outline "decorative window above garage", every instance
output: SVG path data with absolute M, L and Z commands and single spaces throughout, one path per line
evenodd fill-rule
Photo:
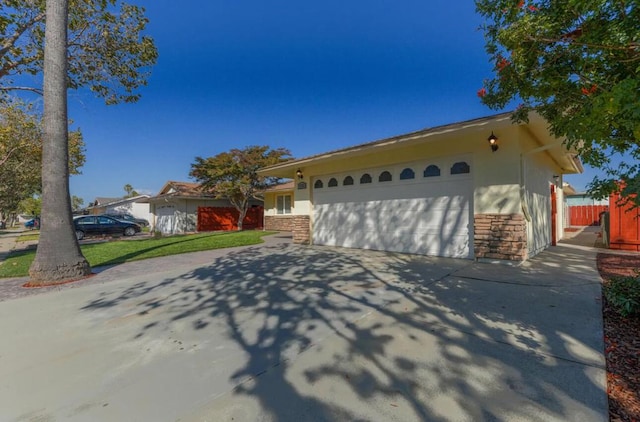
M 415 172 L 410 168 L 406 168 L 401 172 L 400 176 L 400 180 L 404 180 L 415 179 Z
M 343 181 L 343 186 L 347 186 L 354 185 L 354 181 L 353 177 L 349 176 L 346 176 Z
M 360 179 L 360 184 L 367 184 L 372 183 L 372 177 L 367 173 L 366 173 L 362 175 Z
M 440 176 L 441 172 L 439 167 L 435 165 L 430 165 L 428 166 L 427 166 L 423 173 L 423 177 L 436 177 Z
M 387 182 L 392 181 L 392 176 L 390 172 L 388 171 L 383 171 L 380 175 L 378 181 L 381 182 Z
M 322 180 L 319 180 L 319 179 L 315 181 L 314 186 L 315 189 L 319 189 L 323 188 L 323 184 Z
M 331 178 L 328 183 L 328 187 L 336 187 L 338 186 L 338 182 L 336 178 Z
M 451 167 L 451 171 L 450 171 L 452 175 L 459 174 L 466 174 L 470 173 L 470 168 L 468 164 L 466 162 L 462 161 L 463 162 L 457 162 Z

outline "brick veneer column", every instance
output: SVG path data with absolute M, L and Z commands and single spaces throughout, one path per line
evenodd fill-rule
M 527 257 L 527 247 L 526 222 L 523 215 L 519 214 L 476 214 L 474 220 L 474 250 L 476 259 L 497 259 L 515 261 L 524 261 Z
M 293 217 L 293 242 L 299 244 L 310 244 L 310 217 L 305 215 L 297 215 Z
M 293 216 L 290 215 L 286 216 L 264 216 L 264 229 L 268 231 L 293 231 Z

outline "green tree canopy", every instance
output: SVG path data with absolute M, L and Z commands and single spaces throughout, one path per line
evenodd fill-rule
M 150 69 L 157 59 L 157 51 L 152 39 L 143 34 L 148 21 L 144 14 L 144 8 L 127 4 L 119 0 L 71 0 L 69 4 L 68 38 L 68 86 L 73 89 L 88 87 L 108 104 L 137 101 L 140 96 L 136 89 L 146 84 Z M 0 92 L 23 90 L 42 93 L 42 86 L 21 85 L 18 75 L 40 75 L 43 69 L 44 51 L 45 0 L 7 0 L 0 2 Z
M 623 196 L 640 192 L 640 81 L 638 77 L 640 68 L 640 12 L 637 0 L 527 0 L 476 0 L 477 11 L 487 20 L 483 28 L 486 39 L 486 49 L 494 65 L 495 77 L 487 81 L 478 93 L 483 103 L 494 109 L 500 109 L 515 101 L 521 103 L 514 114 L 514 120 L 524 121 L 530 111 L 535 110 L 548 120 L 552 134 L 566 139 L 567 146 L 576 149 L 584 163 L 604 170 L 604 176 L 596 177 L 588 187 L 593 196 L 602 197 L 617 189 L 617 181 L 624 183 Z
M 21 201 L 41 192 L 42 184 L 42 151 L 43 139 L 42 116 L 34 111 L 32 107 L 18 101 L 0 104 L 0 210 L 6 213 L 16 212 Z M 85 163 L 85 146 L 81 130 L 69 131 L 69 173 L 74 174 L 80 174 L 80 169 Z
M 249 146 L 243 149 L 233 149 L 208 158 L 196 157 L 195 162 L 191 166 L 190 176 L 200 183 L 202 191 L 214 194 L 217 198 L 228 199 L 239 212 L 238 230 L 242 230 L 242 222 L 246 214 L 251 199 L 261 199 L 264 192 L 267 188 L 277 183 L 280 179 L 269 177 L 259 176 L 256 171 L 263 167 L 279 163 L 292 158 L 289 150 L 282 148 L 272 149 L 268 146 Z
M 38 196 L 31 196 L 33 197 L 26 198 L 21 201 L 19 205 L 18 211 L 28 215 L 39 216 L 41 213 L 42 199 Z
M 126 184 L 124 187 L 126 194 L 124 197 L 125 198 L 129 198 L 134 197 L 139 195 L 137 191 L 135 190 L 131 184 Z
M 71 203 L 72 209 L 73 211 L 77 211 L 81 209 L 84 203 L 84 200 L 81 198 L 74 195 L 72 195 L 71 198 Z

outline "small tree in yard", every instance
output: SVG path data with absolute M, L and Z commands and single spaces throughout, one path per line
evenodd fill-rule
M 494 109 L 501 109 L 514 100 L 522 103 L 513 116 L 516 121 L 526 121 L 528 112 L 536 109 L 550 124 L 550 130 L 556 136 L 566 138 L 567 146 L 575 148 L 584 162 L 592 167 L 604 169 L 605 177 L 595 177 L 588 187 L 594 197 L 604 197 L 618 189 L 618 182 L 623 181 L 623 195 L 638 205 L 639 197 L 631 195 L 640 191 L 640 12 L 637 0 L 602 0 L 580 1 L 544 0 L 476 0 L 477 11 L 488 21 L 483 27 L 486 39 L 486 49 L 494 65 L 496 77 L 487 81 L 478 94 L 484 103 Z
M 268 146 L 250 146 L 243 149 L 233 149 L 208 158 L 197 157 L 191 167 L 190 176 L 201 184 L 201 189 L 205 192 L 213 193 L 217 198 L 228 199 L 239 212 L 238 223 L 238 230 L 242 230 L 242 223 L 246 215 L 251 199 L 261 199 L 265 190 L 279 182 L 278 178 L 259 176 L 256 171 L 263 167 L 286 161 L 292 158 L 289 150 L 281 148 L 272 149 Z

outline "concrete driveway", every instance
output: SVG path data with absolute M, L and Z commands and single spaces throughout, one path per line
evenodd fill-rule
M 592 252 L 565 246 L 554 247 L 521 267 L 473 263 L 469 261 L 343 249 L 298 246 L 272 241 L 270 245 L 209 253 L 206 266 L 185 256 L 133 263 L 103 271 L 83 286 L 0 302 L 0 421 L 534 421 L 607 421 L 599 277 Z

